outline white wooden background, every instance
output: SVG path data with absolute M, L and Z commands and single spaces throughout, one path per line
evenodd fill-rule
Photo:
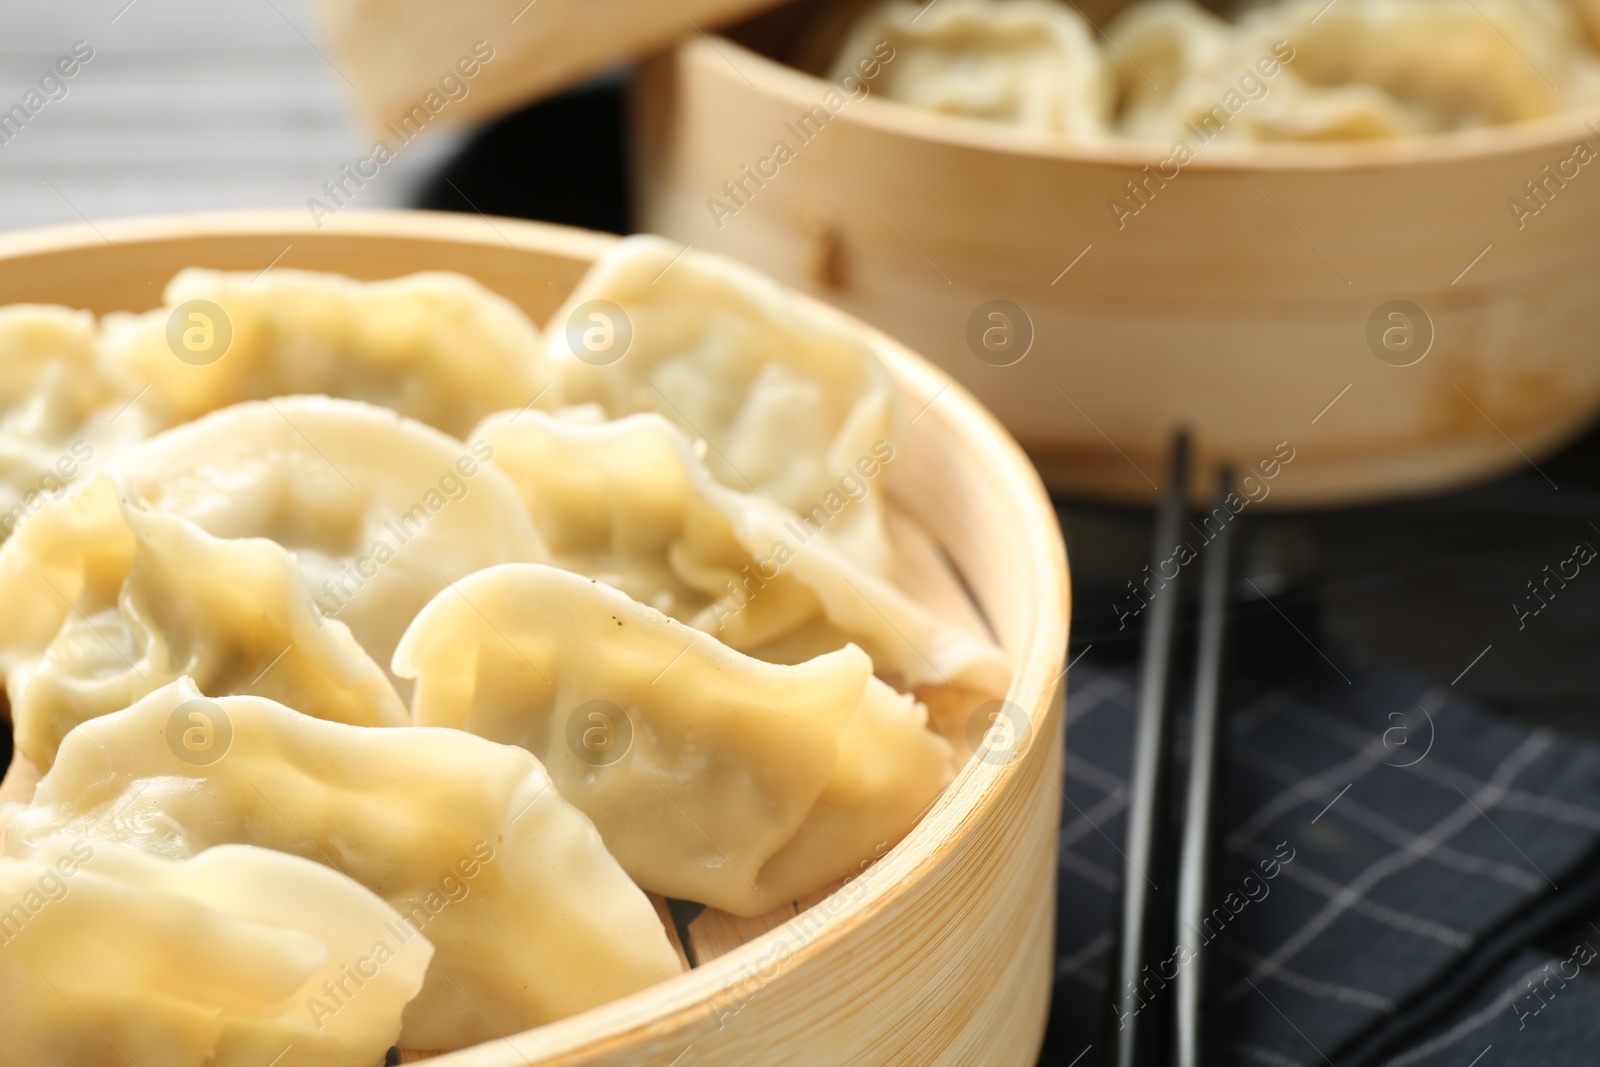
M 0 0 L 0 111 L 8 111 L 55 61 L 81 39 L 94 47 L 94 57 L 68 84 L 68 96 L 47 104 L 10 143 L 0 144 L 0 230 L 132 214 L 265 206 L 303 206 L 338 169 L 368 148 L 349 107 L 349 86 L 333 65 L 305 0 L 73 0 Z M 407 203 L 414 188 L 457 143 L 448 135 L 431 135 L 408 147 L 356 196 L 354 207 L 390 207 Z

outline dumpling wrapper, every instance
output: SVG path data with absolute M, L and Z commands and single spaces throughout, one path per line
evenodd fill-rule
M 896 101 L 945 114 L 998 122 L 1033 130 L 1061 133 L 1082 141 L 1104 138 L 1114 105 L 1113 85 L 1089 25 L 1079 12 L 1057 0 L 940 0 L 932 4 L 887 0 L 861 17 L 838 54 L 831 76 L 835 81 L 857 73 L 857 62 L 872 57 L 883 42 L 893 50 L 871 83 L 873 91 Z
M 647 890 L 752 917 L 828 885 L 901 839 L 948 782 L 949 745 L 926 730 L 926 709 L 873 677 L 870 659 L 853 645 L 792 667 L 753 660 L 599 582 L 548 566 L 506 565 L 476 574 L 430 604 L 410 628 L 394 660 L 396 673 L 417 679 L 413 716 L 419 724 L 449 726 L 529 749 L 545 764 L 562 795 L 590 816 L 623 868 Z
M 1600 52 L 1600 0 L 1567 0 L 1568 6 L 1579 21 L 1587 35 L 1590 46 L 1595 52 Z
M 1189 0 L 1148 0 L 1129 6 L 1108 28 L 1115 55 L 1110 60 L 1122 98 L 1117 131 L 1129 137 L 1169 144 L 1180 141 L 1198 153 L 1209 141 L 1344 140 L 1387 138 L 1424 129 L 1426 118 L 1373 86 L 1350 84 L 1314 88 L 1295 75 L 1297 34 L 1288 42 L 1263 15 L 1235 26 Z
M 93 316 L 89 312 L 43 305 L 16 305 L 0 308 L 0 542 L 4 541 L 50 497 L 119 450 L 159 429 L 162 419 L 139 393 L 139 385 L 112 367 L 97 349 Z
M 491 412 L 532 402 L 551 382 L 536 327 L 517 307 L 471 278 L 455 273 L 429 272 L 378 282 L 362 282 L 340 275 L 276 269 L 258 275 L 189 268 L 175 275 L 164 291 L 165 307 L 142 314 L 108 316 L 104 324 L 105 343 L 111 358 L 139 381 L 149 381 L 181 422 L 236 403 L 287 395 L 320 394 L 363 401 L 390 408 L 458 437 Z M 194 299 L 208 301 L 222 310 L 233 335 L 224 355 L 202 366 L 180 359 L 171 348 L 167 331 L 174 310 Z
M 896 392 L 870 341 L 840 318 L 801 304 L 795 294 L 754 270 L 718 256 L 683 249 L 657 236 L 633 236 L 620 241 L 597 260 L 550 323 L 545 344 L 566 404 L 597 404 L 610 419 L 647 411 L 663 415 L 691 437 L 714 477 L 724 485 L 765 496 L 799 513 L 842 496 L 840 484 L 863 458 L 895 439 Z M 585 303 L 605 300 L 623 309 L 631 329 L 631 340 L 622 358 L 602 366 L 589 363 L 571 348 L 568 326 Z M 828 528 L 828 536 L 867 570 L 884 574 L 890 562 L 880 498 L 871 496 L 842 508 Z
M 779 663 L 795 663 L 854 642 L 870 653 L 879 673 L 908 687 L 953 683 L 1003 694 L 1011 675 L 1002 653 L 984 638 L 948 625 L 889 582 L 855 564 L 825 532 L 833 520 L 825 506 L 801 517 L 764 498 L 718 485 L 674 426 L 657 415 L 638 415 L 598 425 L 564 421 L 536 411 L 491 417 L 473 435 L 494 449 L 493 464 L 509 476 L 540 529 L 557 565 L 608 583 L 636 599 L 749 655 Z M 866 501 L 885 495 L 878 481 L 879 456 L 857 471 Z
M 419 989 L 434 950 L 426 938 L 400 929 L 398 914 L 378 897 L 341 874 L 293 856 L 248 846 L 223 846 L 177 862 L 98 842 L 56 838 L 41 842 L 26 858 L 0 858 L 0 999 L 7 1007 L 6 1039 L 0 1043 L 0 1067 L 159 1065 L 176 1067 L 368 1067 L 381 1062 L 399 1033 L 402 1010 Z
M 4 810 L 10 852 L 42 837 L 69 834 L 179 858 L 224 842 L 260 845 L 328 864 L 376 892 L 437 947 L 422 991 L 406 1011 L 402 1042 L 408 1048 L 437 1051 L 459 1048 L 550 1022 L 616 999 L 679 973 L 681 967 L 653 906 L 606 850 L 593 824 L 551 787 L 551 779 L 530 753 L 455 730 L 407 728 L 376 730 L 324 722 L 260 697 L 224 697 L 199 712 L 231 738 L 223 756 L 203 765 L 178 756 L 169 742 L 169 723 L 201 694 L 187 678 L 157 691 L 127 710 L 86 723 L 68 736 L 30 804 Z
M 120 499 L 113 479 L 102 472 L 53 501 L 0 550 L 0 661 L 12 710 L 17 748 L 41 771 L 50 768 L 62 738 L 81 722 L 120 710 L 161 686 L 191 675 L 209 695 L 252 693 L 288 702 L 314 716 L 362 726 L 400 726 L 410 717 L 383 670 L 364 652 L 341 622 L 316 616 L 297 562 L 279 545 L 260 539 L 230 541 L 214 538 L 181 517 L 143 510 L 135 501 Z
M 1208 141 L 1348 140 L 1385 138 L 1518 121 L 1550 114 L 1600 94 L 1600 61 L 1571 46 L 1577 31 L 1570 14 L 1550 0 L 1351 0 L 1291 0 L 1256 8 L 1232 25 L 1188 0 L 1149 0 L 1130 6 L 1107 31 L 1115 53 L 1110 59 L 1122 93 L 1118 131 L 1143 140 L 1182 141 L 1198 152 Z M 1561 90 L 1546 81 L 1540 70 L 1549 70 Z
M 369 404 L 323 397 L 292 397 L 237 405 L 160 434 L 126 454 L 114 467 L 136 495 L 155 510 L 181 515 L 218 538 L 270 538 L 292 551 L 304 571 L 316 614 L 344 622 L 364 649 L 386 668 L 406 626 L 427 601 L 453 581 L 495 563 L 547 560 L 546 550 L 515 491 L 499 471 L 486 466 L 493 449 L 481 441 L 468 446 L 422 424 Z
M 1340 0 L 1319 16 L 1320 0 L 1290 0 L 1245 19 L 1246 30 L 1290 39 L 1297 53 L 1290 68 L 1297 79 L 1312 87 L 1371 86 L 1420 118 L 1422 130 L 1449 130 L 1522 121 L 1545 116 L 1600 97 L 1600 59 L 1582 45 L 1583 28 L 1560 0 Z

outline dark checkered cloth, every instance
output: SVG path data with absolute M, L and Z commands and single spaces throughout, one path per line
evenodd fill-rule
M 1222 825 L 1229 854 L 1216 879 L 1215 971 L 1230 1062 L 1276 1066 L 1600 1064 L 1600 925 L 1588 925 L 1600 910 L 1600 749 L 1489 715 L 1453 693 L 1378 664 L 1322 670 L 1273 685 L 1230 676 Z M 1133 668 L 1102 669 L 1086 658 L 1071 670 L 1060 868 L 1056 993 L 1045 1065 L 1095 1067 L 1104 1044 L 1105 1004 L 1121 876 L 1135 693 Z

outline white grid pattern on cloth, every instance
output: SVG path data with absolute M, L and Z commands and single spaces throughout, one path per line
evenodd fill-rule
M 1331 798 L 1342 789 L 1390 761 L 1395 751 L 1385 742 L 1383 733 L 1373 734 L 1349 726 L 1348 732 L 1337 740 L 1357 750 L 1347 760 L 1316 775 L 1297 774 L 1297 780 L 1258 808 L 1254 814 L 1228 836 L 1227 847 L 1235 852 L 1270 825 L 1300 805 L 1318 797 Z M 1259 703 L 1264 707 L 1271 707 L 1276 713 L 1290 713 L 1306 706 L 1289 692 L 1274 691 Z M 1431 690 L 1421 700 L 1407 702 L 1407 707 L 1430 704 L 1443 705 L 1442 695 L 1437 698 Z M 1246 718 L 1231 730 L 1234 737 L 1242 736 L 1259 723 Z
M 1105 990 L 1108 981 L 1098 968 L 1091 966 L 1109 951 L 1115 941 L 1115 935 L 1107 929 L 1073 954 L 1057 961 L 1056 976 L 1075 979 L 1097 990 Z
M 1487 757 L 1475 774 L 1447 764 L 1438 753 L 1405 770 L 1427 785 L 1462 788 L 1445 815 L 1418 833 L 1341 793 L 1373 769 L 1405 754 L 1384 744 L 1381 728 L 1359 727 L 1311 704 L 1288 688 L 1267 688 L 1228 714 L 1228 762 L 1251 771 L 1261 783 L 1285 786 L 1268 798 L 1275 817 L 1260 818 L 1260 805 L 1228 837 L 1246 847 L 1236 851 L 1267 855 L 1252 838 L 1299 808 L 1356 829 L 1393 850 L 1352 878 L 1333 879 L 1309 866 L 1305 854 L 1281 868 L 1296 885 L 1328 900 L 1293 933 L 1256 948 L 1263 956 L 1228 947 L 1229 953 L 1248 967 L 1251 981 L 1277 981 L 1287 990 L 1376 1013 L 1394 1010 L 1391 996 L 1295 971 L 1290 962 L 1344 914 L 1352 913 L 1456 951 L 1471 947 L 1473 935 L 1368 898 L 1367 894 L 1392 875 L 1427 859 L 1456 877 L 1483 878 L 1527 897 L 1543 891 L 1544 878 L 1504 861 L 1463 848 L 1457 835 L 1497 809 L 1524 813 L 1575 828 L 1600 830 L 1600 810 L 1517 788 L 1518 777 L 1551 748 L 1555 738 L 1545 731 L 1516 735 L 1517 744 L 1496 763 Z M 1069 751 L 1065 776 L 1077 810 L 1063 823 L 1063 872 L 1090 884 L 1098 894 L 1115 894 L 1106 876 L 1118 881 L 1120 872 L 1075 851 L 1098 835 L 1116 846 L 1127 806 L 1128 783 L 1122 775 Z M 1331 769 L 1312 774 L 1298 771 L 1245 740 L 1254 730 L 1276 718 L 1353 751 Z M 1132 716 L 1136 683 L 1130 671 L 1100 671 L 1090 666 L 1068 703 L 1070 725 L 1105 709 Z M 1058 961 L 1058 976 L 1081 986 L 1103 992 L 1113 933 L 1102 930 Z M 1245 1043 L 1233 1047 L 1239 1057 L 1261 1063 L 1302 1065 L 1286 1052 Z M 1447 703 L 1448 693 L 1435 687 L 1418 689 L 1402 706 L 1437 711 Z M 1242 980 L 1227 991 L 1232 1002 L 1250 986 Z M 1324 804 L 1342 795 L 1338 803 L 1324 811 Z M 1309 1064 L 1321 1057 L 1307 1050 Z
M 1435 861 L 1460 873 L 1490 877 L 1507 885 L 1526 891 L 1538 891 L 1546 884 L 1538 875 L 1508 863 L 1462 852 L 1450 846 L 1441 846 L 1432 857 Z M 1403 845 L 1414 833 L 1353 798 L 1346 797 L 1339 800 L 1339 813 L 1344 820 L 1394 845 Z M 1286 784 L 1301 775 L 1293 766 L 1240 744 L 1231 753 L 1233 761 Z
M 1561 822 L 1589 831 L 1600 832 L 1600 811 L 1557 798 L 1510 788 L 1504 795 L 1497 806 L 1504 810 L 1533 814 L 1550 821 Z M 1335 740 L 1351 743 L 1354 736 L 1364 739 L 1368 736 L 1355 727 L 1298 700 L 1294 700 L 1288 717 L 1300 725 Z M 1447 766 L 1430 757 L 1407 769 L 1431 783 L 1447 789 L 1457 786 L 1469 792 L 1481 789 L 1486 782 L 1471 773 Z
M 1098 832 L 1101 823 L 1120 814 L 1127 806 L 1128 791 L 1125 785 L 1118 784 L 1114 789 L 1097 802 L 1076 816 L 1062 827 L 1058 839 L 1059 846 L 1064 851 L 1092 832 Z
M 1538 966 L 1532 967 L 1518 976 L 1487 1005 L 1459 1021 L 1443 1033 L 1385 1064 L 1385 1067 L 1406 1067 L 1452 1045 L 1491 1022 L 1505 1011 L 1513 1002 L 1526 994 L 1525 983 L 1546 970 L 1549 964 L 1542 961 Z
M 1069 851 L 1063 851 L 1060 855 L 1059 865 L 1062 870 L 1075 874 L 1099 888 L 1113 894 L 1120 891 L 1121 881 L 1120 875 L 1103 866 Z
M 1319 980 L 1299 973 L 1287 967 L 1280 967 L 1274 977 L 1283 984 L 1309 994 L 1363 1007 L 1386 1013 L 1394 1008 L 1394 1001 L 1370 991 L 1342 984 Z M 1229 955 L 1252 967 L 1261 961 L 1261 957 L 1233 946 L 1226 946 Z
M 1405 847 L 1378 860 L 1341 889 L 1340 893 L 1223 996 L 1223 1003 L 1230 1003 L 1242 996 L 1252 983 L 1272 976 L 1274 971 L 1296 955 L 1381 881 L 1429 856 L 1431 852 L 1496 807 L 1510 783 L 1551 746 L 1553 737 L 1541 729 L 1529 735 L 1501 761 L 1488 782 L 1479 788 L 1445 817 Z
M 1127 805 L 1128 783 L 1123 777 L 1068 753 L 1066 779 L 1089 785 L 1105 794 L 1100 800 L 1076 813 L 1064 826 L 1060 838 L 1063 871 L 1080 877 L 1101 889 L 1115 892 L 1121 876 L 1106 867 L 1072 852 L 1070 847 L 1092 832 L 1104 835 L 1103 822 L 1123 812 Z M 1239 851 L 1253 837 L 1294 808 L 1334 794 L 1346 784 L 1382 765 L 1393 752 L 1378 737 L 1350 728 L 1364 742 L 1357 753 L 1333 770 L 1292 785 L 1273 797 L 1229 837 L 1230 850 Z M 1352 894 L 1350 887 L 1312 871 L 1302 863 L 1282 868 L 1297 882 L 1329 898 L 1329 905 L 1317 913 L 1329 922 L 1351 908 L 1379 922 L 1459 949 L 1471 945 L 1470 936 L 1426 919 L 1369 901 L 1361 894 Z M 1079 721 L 1127 691 L 1127 683 L 1115 674 L 1104 674 L 1071 695 L 1068 722 Z M 1273 712 L 1313 710 L 1286 693 L 1276 689 L 1230 720 L 1230 733 L 1236 736 L 1254 727 L 1267 707 Z M 1462 869 L 1491 870 L 1497 862 L 1448 848 L 1448 858 L 1440 862 Z M 1442 841 L 1418 853 L 1424 835 L 1411 834 L 1405 841 L 1391 841 L 1414 860 L 1441 850 Z M 1281 960 L 1251 971 L 1252 980 L 1267 978 L 1282 964 Z M 1228 1000 L 1236 999 L 1243 982 L 1228 991 Z M 1441 698 L 1431 689 L 1424 698 L 1432 702 Z M 1272 809 L 1270 820 L 1258 817 L 1262 809 Z M 1472 775 L 1458 774 L 1461 781 L 1473 782 Z M 1530 889 L 1526 879 L 1511 884 Z
M 1126 792 L 1126 782 L 1115 774 L 1085 760 L 1074 752 L 1069 751 L 1064 754 L 1066 777 L 1082 781 L 1107 793 L 1118 791 Z
M 1350 903 L 1350 910 L 1383 925 L 1457 949 L 1467 949 L 1473 942 L 1472 936 L 1442 924 L 1370 900 L 1363 895 Z M 1323 875 L 1298 862 L 1282 867 L 1282 876 L 1330 901 L 1338 901 L 1348 890 L 1345 884 Z M 1251 848 L 1251 854 L 1262 860 L 1274 856 L 1270 850 L 1263 848 Z
M 1128 691 L 1127 683 L 1115 673 L 1103 673 L 1093 680 L 1079 688 L 1072 689 L 1066 708 L 1066 724 L 1068 728 L 1115 698 L 1126 695 Z

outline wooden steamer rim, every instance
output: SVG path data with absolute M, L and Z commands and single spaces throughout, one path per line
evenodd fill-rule
M 773 180 L 746 198 L 721 189 L 835 85 L 761 52 L 783 27 L 768 20 L 746 24 L 730 39 L 686 42 L 642 67 L 635 95 L 636 207 L 644 227 L 746 260 L 889 331 L 967 384 L 1007 424 L 1058 490 L 1144 505 L 1174 425 L 1196 431 L 1201 465 L 1255 466 L 1282 441 L 1301 458 L 1259 505 L 1267 509 L 1337 506 L 1443 491 L 1510 471 L 1578 436 L 1600 411 L 1600 378 L 1583 343 L 1600 321 L 1585 290 L 1600 274 L 1592 233 L 1600 218 L 1600 189 L 1591 179 L 1561 193 L 1560 220 L 1541 218 L 1520 232 L 1505 199 L 1581 140 L 1600 147 L 1600 107 L 1517 124 L 1366 143 L 1239 145 L 1188 140 L 1193 156 L 1173 175 L 1170 144 L 1112 141 L 1096 144 L 923 110 L 870 94 L 828 99 L 830 118 Z M 1028 314 L 1034 343 L 1013 369 L 981 364 L 964 329 L 986 301 L 1005 300 Z M 1426 311 L 1434 354 L 1414 370 L 1383 358 L 1364 334 L 1379 308 L 1401 300 Z M 1157 185 L 1146 198 L 1125 191 L 1146 176 Z M 1320 419 L 1352 385 L 1352 400 Z
M 1243 174 L 1382 169 L 1455 162 L 1509 155 L 1541 148 L 1568 147 L 1575 139 L 1600 138 L 1600 101 L 1589 105 L 1519 122 L 1372 140 L 1251 142 L 1210 142 L 1182 170 L 1220 174 Z M 883 133 L 935 142 L 946 146 L 1127 170 L 1156 164 L 1170 155 L 1171 143 L 1110 136 L 1098 141 L 1073 139 L 1064 134 L 1027 129 L 998 122 L 948 114 L 887 99 L 871 92 L 849 104 L 850 120 Z M 680 41 L 676 50 L 685 61 L 723 63 L 766 90 L 808 108 L 837 83 L 773 57 L 730 36 L 714 35 Z

